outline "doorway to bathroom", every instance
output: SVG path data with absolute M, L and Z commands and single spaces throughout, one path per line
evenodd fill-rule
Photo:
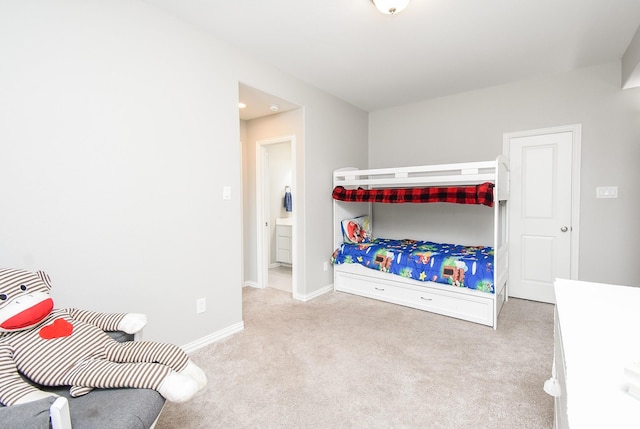
M 258 283 L 259 287 L 269 287 L 293 293 L 293 271 L 295 264 L 295 242 L 294 238 L 296 233 L 295 212 L 295 177 L 294 168 L 295 136 L 286 136 L 270 139 L 257 141 L 256 148 L 257 246 Z
M 297 254 L 302 250 L 301 237 L 304 218 L 301 192 L 296 192 L 297 187 L 304 183 L 304 168 L 301 155 L 304 151 L 304 111 L 302 106 L 239 82 L 240 141 L 242 156 L 243 222 L 242 235 L 242 286 L 265 288 L 273 284 L 279 289 L 287 290 L 297 300 L 304 286 L 299 277 L 304 270 L 304 259 Z M 272 178 L 267 175 L 272 170 L 281 171 L 275 164 L 289 164 L 285 173 L 277 173 L 285 178 Z M 283 194 L 290 186 L 290 212 L 284 205 Z M 276 233 L 285 238 L 288 231 L 291 235 L 290 240 L 281 239 L 279 248 L 271 250 L 276 244 Z M 288 152 L 289 163 L 281 161 L 281 152 Z M 281 223 L 292 222 L 276 231 L 277 223 Z M 277 188 L 272 193 L 270 184 Z M 287 243 L 290 254 L 287 259 Z M 273 256 L 276 250 L 281 254 Z

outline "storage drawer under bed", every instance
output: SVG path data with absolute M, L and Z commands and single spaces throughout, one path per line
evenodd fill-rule
M 438 288 L 429 287 L 430 283 L 426 282 L 424 286 L 415 286 L 357 274 L 337 271 L 335 275 L 335 289 L 341 291 L 410 307 L 487 325 L 493 327 L 493 296 L 485 298 L 480 296 L 464 293 L 468 290 L 445 291 Z

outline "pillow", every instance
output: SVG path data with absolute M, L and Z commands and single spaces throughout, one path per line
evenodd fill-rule
M 343 242 L 351 244 L 366 243 L 371 242 L 371 228 L 368 214 L 354 218 L 341 220 L 341 222 L 343 237 Z

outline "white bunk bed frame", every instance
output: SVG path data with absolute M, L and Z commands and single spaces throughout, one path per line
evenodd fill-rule
M 423 282 L 364 267 L 356 263 L 334 265 L 334 290 L 354 294 L 491 326 L 496 330 L 498 316 L 503 304 L 508 298 L 507 287 L 508 265 L 507 216 L 507 201 L 509 197 L 509 169 L 506 157 L 502 155 L 493 161 L 407 167 L 359 170 L 355 168 L 342 168 L 333 173 L 333 185 L 352 189 L 360 187 L 365 189 L 384 188 L 443 186 L 463 186 L 490 182 L 494 184 L 494 219 L 493 230 L 494 266 L 494 294 L 466 288 L 450 286 L 432 282 Z M 334 201 L 334 249 L 342 243 L 341 220 L 368 214 L 372 220 L 372 203 Z

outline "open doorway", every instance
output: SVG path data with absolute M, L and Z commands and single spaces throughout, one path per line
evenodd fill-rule
M 292 161 L 295 150 L 295 136 L 286 136 L 278 138 L 258 141 L 256 145 L 256 174 L 257 218 L 258 284 L 292 293 L 292 278 L 295 255 L 293 248 L 296 227 L 293 197 L 295 193 L 294 166 Z
M 246 109 L 240 109 L 240 130 L 242 148 L 243 238 L 243 285 L 259 288 L 272 287 L 289 292 L 295 297 L 298 293 L 296 278 L 298 274 L 296 208 L 296 177 L 300 172 L 296 152 L 303 139 L 303 113 L 301 107 L 282 99 L 243 84 L 239 84 L 239 101 L 247 105 Z M 289 208 L 285 207 L 285 196 L 288 192 Z

